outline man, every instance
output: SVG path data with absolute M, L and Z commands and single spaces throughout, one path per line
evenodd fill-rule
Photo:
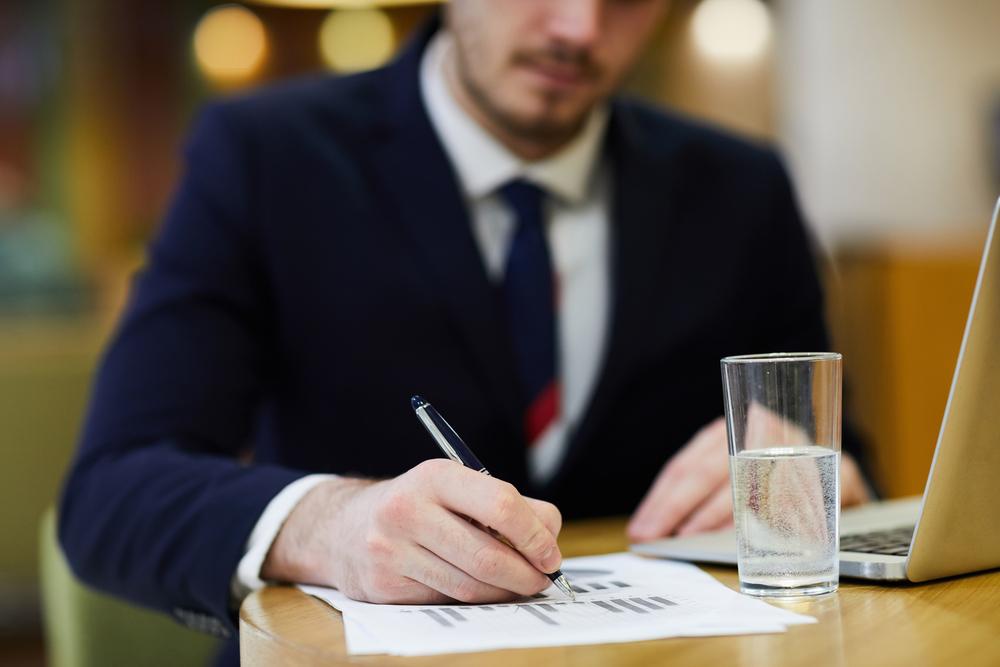
M 193 135 L 185 177 L 98 378 L 83 441 L 61 504 L 61 539 L 73 567 L 84 579 L 137 602 L 172 612 L 186 622 L 226 634 L 241 596 L 267 579 L 334 585 L 353 597 L 380 602 L 493 601 L 542 590 L 561 559 L 556 542 L 562 512 L 569 517 L 630 513 L 645 496 L 628 529 L 635 540 L 718 527 L 731 517 L 718 359 L 730 353 L 827 348 L 818 281 L 787 177 L 772 153 L 611 95 L 667 7 L 665 0 L 452 0 L 439 31 L 432 25 L 389 68 L 357 76 L 304 82 L 207 109 Z M 497 477 L 491 478 L 441 459 L 408 403 L 415 392 L 435 403 Z M 865 496 L 854 462 L 845 455 L 844 499 L 855 503 Z M 495 539 L 480 526 L 496 528 L 513 546 Z

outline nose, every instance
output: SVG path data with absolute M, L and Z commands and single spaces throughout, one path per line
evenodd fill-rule
M 588 47 L 593 45 L 599 34 L 604 0 L 548 0 L 548 16 L 547 26 L 550 37 L 567 44 L 578 47 Z

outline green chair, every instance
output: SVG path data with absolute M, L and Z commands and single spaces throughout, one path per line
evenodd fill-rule
M 48 662 L 53 667 L 113 667 L 119 665 L 164 666 L 209 665 L 219 648 L 219 642 L 213 637 L 186 629 L 167 616 L 143 609 L 95 591 L 79 582 L 70 571 L 57 540 L 55 511 L 50 508 L 42 519 L 40 535 L 40 571 Z

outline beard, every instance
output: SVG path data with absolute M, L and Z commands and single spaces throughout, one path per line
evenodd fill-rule
M 459 83 L 479 110 L 495 125 L 505 132 L 529 142 L 544 144 L 558 143 L 573 137 L 582 127 L 599 99 L 576 101 L 559 90 L 539 90 L 528 93 L 533 97 L 530 111 L 518 110 L 504 104 L 499 95 L 474 77 L 466 57 L 459 47 L 456 60 L 456 72 Z M 586 83 L 596 85 L 601 79 L 601 72 L 589 51 L 555 44 L 542 49 L 518 51 L 511 58 L 512 67 L 534 67 L 547 65 L 570 69 Z

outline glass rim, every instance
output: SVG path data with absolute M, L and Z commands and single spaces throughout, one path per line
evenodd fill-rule
M 722 358 L 721 362 L 727 364 L 742 364 L 766 362 L 795 361 L 837 361 L 842 360 L 842 354 L 835 352 L 778 352 L 774 353 L 735 355 Z

